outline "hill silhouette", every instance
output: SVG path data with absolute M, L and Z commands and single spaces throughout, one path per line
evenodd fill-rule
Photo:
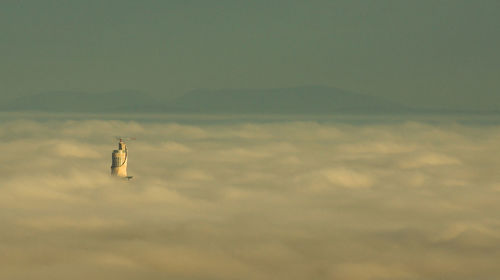
M 250 113 L 305 114 L 363 113 L 400 112 L 410 110 L 399 104 L 376 97 L 347 91 L 340 89 L 328 87 L 314 86 L 309 86 L 305 87 L 283 88 L 267 89 L 245 90 L 224 89 L 220 90 L 209 90 L 201 89 L 192 91 L 174 100 L 165 107 L 170 111 L 196 113 L 215 113 L 219 112 L 232 113 Z
M 304 86 L 300 87 L 267 89 L 199 89 L 191 91 L 179 97 L 165 101 L 160 101 L 140 91 L 118 91 L 96 94 L 80 92 L 46 92 L 18 98 L 4 104 L 0 109 L 6 111 L 76 112 L 103 113 L 164 113 L 235 114 L 326 114 L 347 113 L 351 114 L 372 113 L 393 113 L 414 112 L 414 109 L 381 98 L 330 87 L 316 86 Z

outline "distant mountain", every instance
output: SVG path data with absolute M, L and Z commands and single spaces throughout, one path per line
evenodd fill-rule
M 146 94 L 136 91 L 119 91 L 95 94 L 76 92 L 47 92 L 18 98 L 0 107 L 1 111 L 33 111 L 56 112 L 122 113 L 146 112 L 157 113 L 240 114 L 330 114 L 345 113 L 352 114 L 375 113 L 393 113 L 414 112 L 415 110 L 394 102 L 373 96 L 350 92 L 345 90 L 335 88 L 318 86 L 305 86 L 301 87 L 245 90 L 230 89 L 212 90 L 204 89 L 194 90 L 172 100 L 161 102 Z
M 233 90 L 229 89 L 215 90 L 194 90 L 174 100 L 164 108 L 168 111 L 196 113 L 243 113 L 247 114 L 256 113 L 283 114 L 324 114 L 347 113 L 363 113 L 404 112 L 410 110 L 404 106 L 381 98 L 351 92 L 336 88 L 317 86 L 306 86 L 302 87 L 248 90 Z

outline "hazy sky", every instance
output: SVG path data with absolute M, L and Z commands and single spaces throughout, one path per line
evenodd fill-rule
M 491 109 L 500 107 L 500 56 L 498 51 L 500 47 L 500 1 L 398 1 L 294 1 L 135 1 L 39 1 L 7 0 L 0 3 L 0 100 L 6 97 L 53 90 L 64 90 L 97 92 L 121 89 L 138 89 L 160 96 L 177 95 L 194 88 L 259 88 L 317 84 L 339 87 L 389 98 L 408 103 L 449 105 L 461 108 Z

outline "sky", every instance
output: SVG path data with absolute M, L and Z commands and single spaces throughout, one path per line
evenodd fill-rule
M 121 0 L 117 1 L 45 1 L 8 0 L 0 2 L 0 100 L 47 91 L 71 91 L 102 92 L 126 89 L 140 90 L 160 98 L 168 98 L 196 88 L 277 88 L 304 85 L 318 85 L 331 86 L 387 98 L 401 103 L 462 109 L 490 110 L 499 108 L 500 44 L 500 2 L 494 0 L 470 1 L 451 0 L 387 1 L 334 1 L 330 0 L 298 1 L 221 1 L 150 1 Z
M 496 116 L 442 116 L 314 117 L 294 116 L 118 115 L 0 112 L 0 279 L 183 279 L 347 279 L 352 280 L 405 279 L 488 279 L 500 274 L 500 199 L 499 153 L 500 127 Z M 500 73 L 500 1 L 399 1 L 323 1 L 153 0 L 65 1 L 0 0 L 0 102 L 45 91 L 102 93 L 133 89 L 166 100 L 194 89 L 259 89 L 317 85 L 341 88 L 419 107 L 476 110 L 499 110 L 500 100 L 498 77 Z M 130 182 L 110 176 L 111 152 L 117 146 L 116 135 L 136 137 L 128 142 Z
M 394 279 L 490 279 L 500 274 L 498 263 L 500 256 L 500 178 L 498 171 L 500 147 L 500 131 L 498 126 L 465 126 L 450 122 L 429 124 L 413 122 L 382 123 L 353 125 L 345 123 L 289 122 L 192 124 L 103 120 L 31 120 L 11 119 L 0 123 L 0 178 L 0 279 L 29 279 L 338 279 L 361 280 Z M 111 149 L 118 143 L 109 135 L 130 132 L 137 140 L 128 142 L 129 153 L 128 172 L 135 179 L 125 182 L 109 175 Z

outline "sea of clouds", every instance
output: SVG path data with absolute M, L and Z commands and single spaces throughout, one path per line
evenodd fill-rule
M 254 122 L 195 124 L 168 122 L 139 122 L 104 120 L 5 120 L 0 125 L 0 279 L 355 279 L 493 279 L 500 274 L 500 126 L 482 126 L 451 123 L 431 124 L 412 122 L 358 124 L 305 122 Z M 125 181 L 110 176 L 111 152 L 117 144 L 113 136 L 125 134 L 138 138 L 129 142 L 129 174 L 135 180 Z

